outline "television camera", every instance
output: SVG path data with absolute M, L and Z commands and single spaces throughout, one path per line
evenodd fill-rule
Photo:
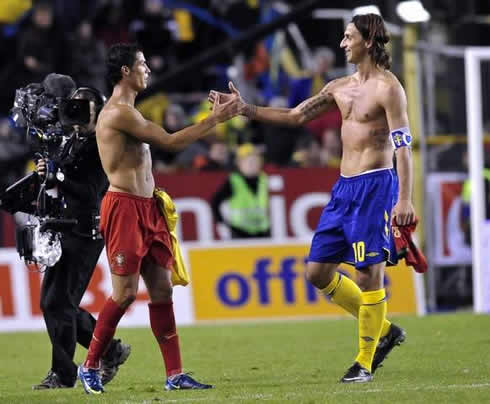
M 16 247 L 19 254 L 27 263 L 35 263 L 45 268 L 54 265 L 61 257 L 61 234 L 77 224 L 77 219 L 64 216 L 66 206 L 62 192 L 56 187 L 50 188 L 58 180 L 63 182 L 64 176 L 63 171 L 76 163 L 84 143 L 90 136 L 94 136 L 95 123 L 97 114 L 105 103 L 105 97 L 95 89 L 87 87 L 76 88 L 76 84 L 71 77 L 51 72 L 41 83 L 33 83 L 16 90 L 14 105 L 10 115 L 16 127 L 25 130 L 28 142 L 32 145 L 37 159 L 43 159 L 46 163 L 47 173 L 43 177 L 36 172 L 30 173 L 5 189 L 0 195 L 0 208 L 12 214 L 22 212 L 30 214 L 28 223 L 18 227 L 16 234 Z M 93 216 L 92 237 L 97 238 L 98 216 Z

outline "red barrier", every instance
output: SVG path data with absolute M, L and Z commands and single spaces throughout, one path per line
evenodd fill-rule
M 300 200 L 319 193 L 329 193 L 339 175 L 339 170 L 331 168 L 282 168 L 266 170 L 275 184 L 270 193 L 271 199 L 275 200 L 276 225 L 282 223 L 286 230 L 284 236 L 298 236 L 292 216 L 293 205 Z M 165 174 L 155 174 L 156 184 L 164 189 L 175 199 L 190 198 L 197 203 L 202 202 L 210 211 L 209 202 L 216 189 L 226 180 L 227 172 L 193 172 L 191 173 Z M 198 211 L 190 209 L 183 211 L 181 215 L 182 237 L 183 241 L 194 241 L 199 240 L 197 219 Z M 310 229 L 314 229 L 321 213 L 322 208 L 329 199 L 319 196 L 315 202 L 310 202 L 311 207 L 306 203 L 305 212 L 299 207 L 294 211 L 307 215 L 305 219 Z M 15 226 L 12 216 L 5 212 L 1 212 L 3 239 L 2 246 L 7 247 L 15 246 Z M 209 230 L 214 235 L 214 239 L 219 239 L 214 228 Z
M 267 172 L 277 185 L 276 189 L 270 191 L 271 198 L 282 198 L 284 203 L 284 212 L 278 212 L 284 219 L 287 232 L 287 236 L 296 236 L 291 215 L 291 209 L 298 198 L 307 196 L 310 194 L 330 192 L 339 175 L 339 170 L 331 168 L 284 168 L 280 169 L 268 169 Z M 208 204 L 214 192 L 226 179 L 227 173 L 219 172 L 198 172 L 192 173 L 167 175 L 159 174 L 155 176 L 157 185 L 165 189 L 174 199 L 187 198 L 198 198 Z M 181 215 L 182 237 L 184 241 L 194 241 L 199 239 L 197 233 L 196 214 L 184 211 Z M 306 220 L 310 228 L 314 230 L 327 198 L 318 203 L 306 212 Z M 215 240 L 218 236 L 214 230 Z

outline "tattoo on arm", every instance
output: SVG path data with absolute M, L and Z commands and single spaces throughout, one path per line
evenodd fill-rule
M 326 107 L 329 103 L 329 98 L 327 94 L 320 94 L 306 101 L 299 105 L 299 109 L 304 116 L 308 120 L 312 119 L 317 116 L 319 112 Z

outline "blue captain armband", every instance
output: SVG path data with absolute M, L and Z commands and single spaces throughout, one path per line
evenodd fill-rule
M 412 142 L 412 135 L 411 135 L 408 127 L 403 127 L 398 129 L 397 129 L 390 132 L 390 137 L 395 148 L 395 149 L 399 149 L 401 147 L 410 147 Z

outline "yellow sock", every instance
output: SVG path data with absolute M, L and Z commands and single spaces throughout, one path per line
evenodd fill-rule
M 332 301 L 357 318 L 358 316 L 359 308 L 361 304 L 361 291 L 355 282 L 349 278 L 336 272 L 332 281 L 321 291 L 325 294 L 331 296 Z
M 384 337 L 388 334 L 391 324 L 391 322 L 385 318 L 383 323 L 380 335 L 380 338 Z
M 361 297 L 362 304 L 359 310 L 359 353 L 356 360 L 360 365 L 370 371 L 373 358 L 380 336 L 386 314 L 387 305 L 385 299 L 385 289 L 380 289 L 375 291 L 362 292 Z
M 355 282 L 346 276 L 336 272 L 332 281 L 325 288 L 321 290 L 324 294 L 331 296 L 332 301 L 357 318 L 359 317 L 359 309 L 361 305 L 361 291 Z M 383 337 L 387 334 L 392 323 L 385 318 L 380 336 Z

